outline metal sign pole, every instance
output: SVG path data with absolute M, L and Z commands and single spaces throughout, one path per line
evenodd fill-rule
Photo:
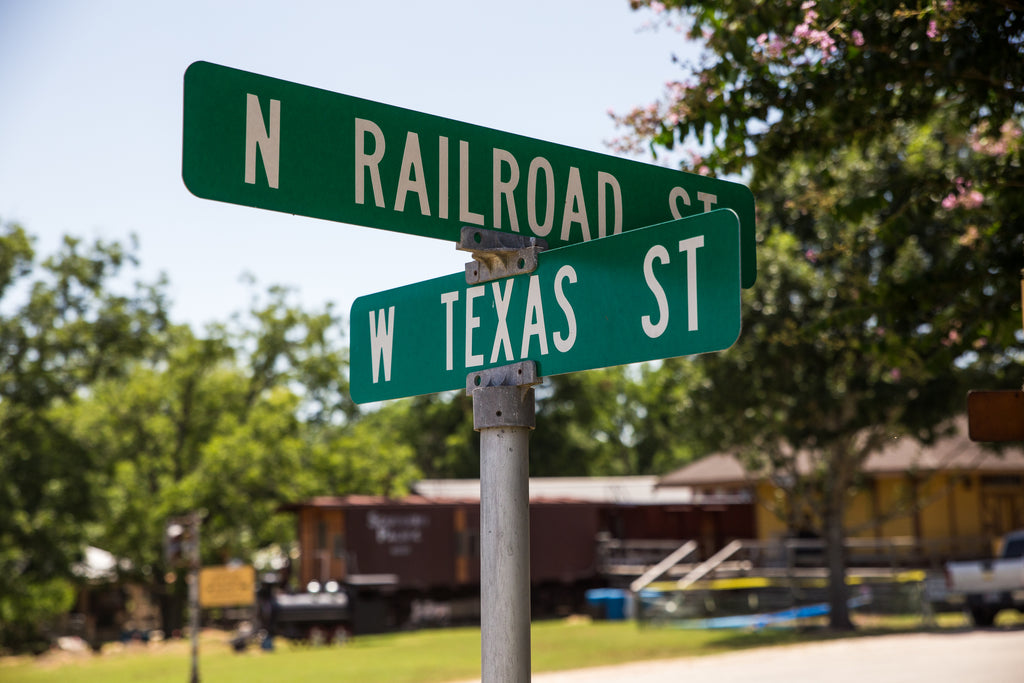
M 188 594 L 190 618 L 191 662 L 190 683 L 199 683 L 198 656 L 198 639 L 200 627 L 199 586 L 200 554 L 200 513 L 191 513 L 188 523 L 191 529 L 191 546 L 189 550 Z
M 481 645 L 482 683 L 529 683 L 531 672 L 530 629 L 530 592 L 528 454 L 529 431 L 535 427 L 535 402 L 532 384 L 537 382 L 535 364 L 528 362 L 471 375 L 468 382 L 478 384 L 472 391 L 475 429 L 480 432 L 481 458 Z M 487 385 L 501 381 L 518 381 L 522 384 Z
M 481 537 L 481 683 L 529 683 L 531 675 L 530 618 L 529 470 L 529 433 L 535 426 L 535 402 L 533 386 L 540 382 L 535 361 L 522 362 L 467 374 L 466 390 L 473 400 L 474 428 L 480 432 L 481 475 L 480 521 Z M 537 269 L 537 254 L 548 246 L 541 240 L 464 226 L 458 249 L 471 252 L 474 260 L 466 266 L 466 284 L 490 281 Z

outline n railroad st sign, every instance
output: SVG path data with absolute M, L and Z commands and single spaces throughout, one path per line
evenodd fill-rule
M 468 373 L 527 360 L 536 360 L 538 375 L 550 375 L 721 350 L 732 345 L 740 333 L 740 224 L 732 210 L 716 211 L 540 253 L 535 271 L 481 284 L 467 284 L 464 272 L 361 297 L 354 302 L 350 314 L 350 388 L 353 401 L 364 403 L 465 387 Z
M 542 238 L 554 249 L 721 208 L 730 208 L 739 216 L 743 287 L 752 287 L 756 279 L 754 200 L 749 188 L 741 184 L 555 144 L 208 63 L 196 62 L 187 69 L 184 79 L 183 145 L 182 175 L 186 186 L 197 197 L 456 242 L 464 224 Z

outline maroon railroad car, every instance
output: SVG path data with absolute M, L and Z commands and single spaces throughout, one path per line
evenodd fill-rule
M 301 559 L 297 575 L 301 587 L 337 582 L 355 593 L 355 602 L 386 595 L 390 610 L 384 621 L 397 626 L 407 622 L 415 608 L 425 603 L 443 603 L 445 615 L 472 619 L 478 617 L 480 512 L 478 500 L 430 499 L 418 496 L 396 499 L 368 496 L 320 497 L 280 508 L 296 514 Z M 598 575 L 596 546 L 600 520 L 599 506 L 591 502 L 563 501 L 531 501 L 531 580 L 535 616 L 578 608 L 584 588 L 594 584 Z
M 413 495 L 399 499 L 370 496 L 319 497 L 280 508 L 296 515 L 300 555 L 297 574 L 300 587 L 344 586 L 351 597 L 356 632 L 385 630 L 413 623 L 467 621 L 479 618 L 480 548 L 480 512 L 478 499 Z M 754 514 L 750 501 L 656 502 L 644 503 L 563 498 L 533 498 L 530 502 L 530 552 L 532 616 L 542 618 L 585 609 L 584 596 L 586 589 L 624 580 L 617 573 L 612 577 L 602 541 L 663 541 L 660 547 L 690 539 L 699 541 L 702 557 L 707 557 L 733 539 L 754 537 Z

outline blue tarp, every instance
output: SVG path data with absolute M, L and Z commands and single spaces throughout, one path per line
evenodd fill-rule
M 586 591 L 585 596 L 588 604 L 594 607 L 600 617 L 610 620 L 625 620 L 627 616 L 629 597 L 628 592 L 622 589 L 604 588 L 602 589 L 593 589 Z

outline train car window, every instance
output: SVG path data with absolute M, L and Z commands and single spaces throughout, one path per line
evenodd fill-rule
M 317 524 L 317 550 L 325 550 L 327 547 L 327 526 L 326 521 L 321 519 Z
M 336 559 L 343 559 L 345 554 L 345 536 L 341 532 L 333 535 L 333 557 Z

